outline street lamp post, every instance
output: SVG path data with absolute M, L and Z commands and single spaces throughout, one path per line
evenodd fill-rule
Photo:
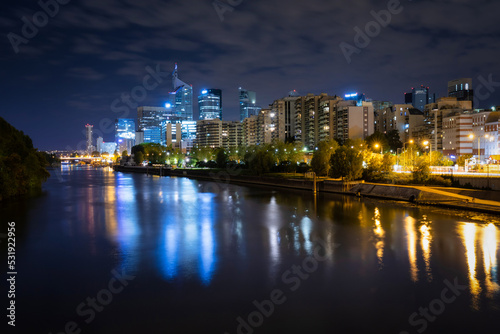
M 429 141 L 424 141 L 423 144 L 425 146 L 430 145 L 428 146 L 429 148 L 429 165 L 430 167 L 432 163 L 431 156 L 431 145 Z
M 406 145 L 407 143 L 412 144 L 415 142 L 412 140 L 409 141 L 404 143 L 403 146 L 403 154 L 405 154 L 406 150 Z M 405 166 L 406 169 L 406 158 L 407 157 L 403 156 L 403 163 Z M 412 149 L 410 149 L 411 153 L 410 154 L 411 159 L 409 160 L 411 161 L 413 160 L 412 153 Z
M 480 144 L 480 140 L 481 136 L 477 136 L 478 142 L 478 164 L 480 164 L 481 158 Z M 474 134 L 470 134 L 469 137 L 473 142 L 474 136 L 475 138 Z M 490 137 L 487 133 L 485 136 L 484 134 L 484 138 L 487 139 Z M 485 145 L 485 152 L 486 150 L 486 143 Z

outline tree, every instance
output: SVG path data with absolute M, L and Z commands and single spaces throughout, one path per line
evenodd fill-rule
M 191 156 L 195 159 L 199 161 L 209 161 L 214 159 L 214 153 L 212 148 L 208 147 L 194 147 L 191 152 Z
M 393 171 L 393 167 L 395 163 L 395 158 L 392 154 L 386 153 L 384 155 L 382 159 L 381 170 L 382 172 L 389 173 Z
M 312 158 L 311 163 L 312 170 L 319 176 L 328 176 L 330 169 L 330 160 L 332 155 L 339 147 L 338 143 L 334 140 L 330 140 L 326 141 L 323 141 L 318 144 L 318 150 L 315 151 Z
M 217 167 L 220 168 L 224 168 L 226 165 L 228 160 L 227 155 L 224 149 L 225 148 L 219 148 L 217 151 L 216 155 L 216 159 Z
M 249 167 L 252 171 L 259 175 L 270 172 L 275 162 L 275 160 L 272 153 L 264 147 L 259 148 L 254 146 L 253 149 L 245 154 L 245 159 L 244 157 L 245 162 Z
M 93 151 L 91 154 L 92 157 L 100 157 L 101 153 L 100 155 L 100 152 L 96 151 Z
M 352 180 L 358 179 L 362 176 L 363 164 L 363 158 L 361 152 L 357 149 L 343 146 L 337 149 L 332 155 L 330 160 L 331 170 L 331 176 L 335 178 L 342 177 L 343 180 L 351 181 Z
M 390 149 L 391 150 L 395 153 L 397 153 L 397 150 L 403 147 L 403 144 L 400 139 L 399 131 L 397 130 L 390 130 L 386 135 L 387 142 Z
M 371 156 L 367 161 L 367 167 L 365 171 L 364 170 L 365 174 L 364 176 L 366 180 L 371 181 L 375 181 L 379 180 L 381 176 L 382 166 L 382 158 L 377 154 L 371 154 Z
M 144 156 L 145 152 L 146 154 L 145 150 L 145 146 L 141 144 L 140 145 L 136 145 L 131 148 L 131 152 L 133 156 L 134 155 L 138 152 L 142 152 Z
M 417 183 L 418 184 L 422 184 L 426 182 L 429 178 L 430 172 L 429 164 L 429 160 L 428 156 L 424 155 L 417 157 L 416 161 L 413 172 L 412 171 L 413 182 Z
M 122 157 L 124 158 L 128 157 L 128 152 L 129 151 L 125 150 L 122 152 Z
M 143 152 L 139 151 L 137 151 L 134 155 L 134 163 L 135 161 L 136 165 L 140 165 L 144 160 L 144 156 Z
M 465 161 L 471 159 L 472 157 L 472 155 L 470 154 L 466 154 L 458 157 L 456 162 L 458 166 L 464 167 L 465 165 Z
M 442 154 L 441 152 L 436 151 L 432 151 L 430 155 L 431 155 L 431 166 L 452 166 L 453 164 L 453 162 Z

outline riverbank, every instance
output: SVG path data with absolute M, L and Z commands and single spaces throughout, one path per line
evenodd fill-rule
M 281 178 L 275 177 L 242 175 L 236 171 L 218 171 L 198 169 L 169 169 L 157 167 L 122 166 L 114 166 L 114 170 L 119 172 L 140 173 L 150 175 L 182 177 L 204 180 L 220 183 L 229 183 L 273 187 L 341 194 L 362 197 L 369 197 L 389 200 L 410 202 L 421 205 L 430 205 L 463 210 L 469 210 L 493 214 L 500 214 L 500 192 L 496 191 L 476 190 L 470 190 L 458 188 L 448 188 L 411 185 L 407 186 L 367 183 L 363 181 L 343 182 L 339 180 L 323 179 L 314 180 L 310 179 Z

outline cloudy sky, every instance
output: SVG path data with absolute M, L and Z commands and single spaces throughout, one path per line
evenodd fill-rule
M 280 0 L 140 0 L 60 0 L 56 9 L 54 0 L 41 0 L 51 4 L 47 9 L 51 15 L 40 14 L 42 9 L 37 1 L 3 1 L 0 5 L 2 33 L 0 55 L 1 83 L 0 116 L 31 136 L 36 146 L 41 150 L 75 148 L 84 138 L 82 131 L 87 122 L 103 133 L 106 141 L 114 140 L 106 121 L 124 116 L 135 117 L 134 104 L 162 106 L 171 87 L 170 73 L 175 63 L 179 63 L 179 78 L 193 85 L 195 97 L 204 88 L 221 88 L 224 96 L 224 120 L 238 120 L 238 86 L 256 91 L 259 105 L 266 106 L 294 89 L 303 94 L 324 92 L 339 95 L 351 92 L 363 92 L 370 98 L 403 103 L 403 93 L 420 84 L 428 86 L 441 97 L 445 95 L 448 80 L 471 76 L 476 87 L 482 84 L 481 99 L 475 107 L 500 106 L 500 84 L 485 86 L 482 81 L 500 82 L 500 26 L 497 20 L 500 4 L 499 0 L 402 0 L 398 6 L 396 0 L 386 1 L 359 0 L 351 1 L 311 0 L 304 1 Z M 147 73 L 157 71 L 158 86 L 150 79 L 146 96 L 134 95 L 141 101 L 133 100 L 124 109 L 125 104 L 115 104 L 124 95 L 141 92 Z M 363 31 L 369 27 L 369 40 L 356 39 L 356 27 Z M 385 27 L 375 24 L 374 12 L 391 13 L 382 17 Z M 350 62 L 341 50 L 341 45 L 350 45 Z

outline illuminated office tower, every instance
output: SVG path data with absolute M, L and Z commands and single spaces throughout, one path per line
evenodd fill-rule
M 201 94 L 198 98 L 199 112 L 199 120 L 205 120 L 218 119 L 222 120 L 222 91 L 219 89 L 206 89 L 202 90 Z
M 175 63 L 175 68 L 172 74 L 173 91 L 170 94 L 170 102 L 178 115 L 182 120 L 186 120 L 193 121 L 193 90 L 192 86 L 184 82 L 178 78 L 178 67 Z
M 127 151 L 131 155 L 131 150 L 135 143 L 135 135 L 136 131 L 135 126 L 135 120 L 130 118 L 120 118 L 115 120 L 115 142 L 117 146 L 119 153 L 123 153 L 123 151 Z
M 239 90 L 240 115 L 240 119 L 241 123 L 245 118 L 252 116 L 257 116 L 262 108 L 257 105 L 256 96 L 256 92 L 246 90 L 240 87 Z

